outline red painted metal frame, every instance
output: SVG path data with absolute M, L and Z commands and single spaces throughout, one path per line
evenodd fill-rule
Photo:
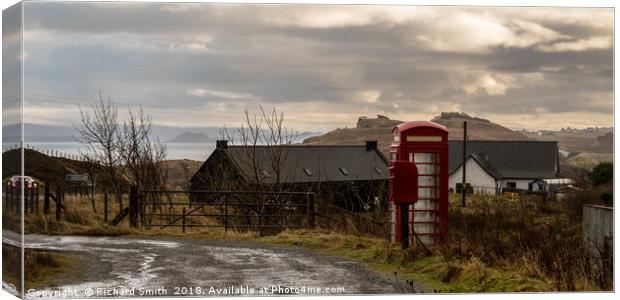
M 439 198 L 425 198 L 423 199 L 438 199 L 438 210 L 433 209 L 415 210 L 417 212 L 427 212 L 438 211 L 438 220 L 434 221 L 440 224 L 439 228 L 435 233 L 435 242 L 441 244 L 446 242 L 448 230 L 448 159 L 448 132 L 447 128 L 439 124 L 431 122 L 420 121 L 416 122 L 403 123 L 392 130 L 393 136 L 399 135 L 399 141 L 393 140 L 390 149 L 391 154 L 390 157 L 395 157 L 395 162 L 390 164 L 391 177 L 389 199 L 390 204 L 409 203 L 414 204 L 415 202 L 404 201 L 395 198 L 400 192 L 391 191 L 394 187 L 392 177 L 400 173 L 397 168 L 405 161 L 409 162 L 409 153 L 436 153 L 439 161 L 432 164 L 439 164 Z M 427 142 L 423 141 L 407 142 L 407 136 L 441 136 L 441 142 Z M 396 241 L 401 242 L 402 238 L 400 222 L 400 217 L 395 219 Z M 405 181 L 415 183 L 403 188 L 408 188 L 415 189 L 417 195 L 418 175 L 413 178 L 406 178 Z M 413 213 L 409 218 L 411 225 L 420 223 L 413 220 Z M 400 205 L 396 206 L 396 216 L 400 216 Z M 416 201 L 422 198 L 417 197 Z M 414 210 L 409 209 L 410 212 Z

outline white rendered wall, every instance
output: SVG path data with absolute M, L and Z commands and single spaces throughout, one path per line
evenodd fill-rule
M 475 160 L 470 157 L 466 162 L 466 182 L 470 184 L 474 189 L 474 193 L 479 194 L 496 194 L 496 182 L 495 178 L 488 174 Z M 457 183 L 462 183 L 462 166 L 449 176 L 449 187 L 456 191 L 456 187 Z

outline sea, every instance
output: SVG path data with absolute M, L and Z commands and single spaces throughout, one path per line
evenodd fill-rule
M 184 159 L 203 161 L 208 158 L 215 148 L 215 142 L 210 142 L 206 143 L 166 143 L 168 151 L 167 159 L 171 160 Z M 29 149 L 33 149 L 43 153 L 54 152 L 58 152 L 61 157 L 78 156 L 80 152 L 80 149 L 84 150 L 84 145 L 76 142 L 33 142 L 31 143 L 26 143 L 25 147 Z M 3 143 L 3 151 L 5 151 L 16 147 L 14 143 Z

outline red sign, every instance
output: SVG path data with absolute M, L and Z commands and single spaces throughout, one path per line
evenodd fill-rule
M 390 179 L 390 198 L 394 199 L 394 203 L 400 204 L 404 203 L 408 203 L 412 204 L 418 200 L 418 189 L 417 185 L 418 171 L 416 165 L 408 161 L 392 161 L 390 167 L 391 176 Z

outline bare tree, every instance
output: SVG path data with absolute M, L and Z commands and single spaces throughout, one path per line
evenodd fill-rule
M 97 162 L 102 165 L 103 169 L 100 179 L 105 186 L 113 191 L 118 202 L 120 210 L 122 210 L 122 182 L 123 166 L 122 166 L 117 136 L 119 132 L 118 113 L 118 107 L 109 100 L 105 101 L 100 92 L 99 100 L 91 105 L 89 109 L 84 109 L 79 105 L 80 115 L 80 122 L 74 126 L 78 133 L 76 140 L 85 145 L 85 149 L 80 150 L 80 154 L 86 161 Z
M 192 176 L 191 172 L 191 167 L 187 161 L 185 160 L 184 160 L 180 162 L 180 165 L 182 169 L 185 181 L 185 185 L 184 189 L 189 190 L 190 188 L 190 180 Z
M 138 194 L 145 190 L 153 190 L 162 188 L 163 181 L 161 175 L 167 153 L 166 145 L 157 140 L 153 141 L 151 134 L 151 126 L 152 122 L 150 116 L 146 115 L 141 106 L 136 113 L 128 106 L 128 115 L 117 138 L 117 142 L 121 149 L 120 154 L 121 160 L 126 170 L 126 175 L 135 188 L 134 192 Z M 132 226 L 136 227 L 139 213 L 138 210 L 140 203 L 130 203 L 130 222 Z M 152 197 L 153 205 L 159 201 L 158 197 Z M 140 198 L 132 197 L 129 201 L 136 201 Z M 161 209 L 161 205 L 157 208 Z
M 284 126 L 285 116 L 274 108 L 270 111 L 266 111 L 261 105 L 259 114 L 251 114 L 246 108 L 245 113 L 245 122 L 235 129 L 224 128 L 221 132 L 222 138 L 227 140 L 233 147 L 228 151 L 236 151 L 236 155 L 247 165 L 242 167 L 248 178 L 247 186 L 237 188 L 259 191 L 268 191 L 277 192 L 290 191 L 295 188 L 291 183 L 295 172 L 289 172 L 283 167 L 286 162 L 288 154 L 288 148 L 298 136 L 297 132 Z M 257 195 L 253 201 L 263 204 L 280 203 L 286 200 L 275 194 L 270 196 Z M 253 213 L 257 215 L 265 215 L 270 208 L 266 206 L 248 206 L 243 208 L 245 216 Z M 254 218 L 254 222 L 250 217 L 246 217 L 246 222 L 257 225 L 270 221 L 266 218 Z
M 95 193 L 96 183 L 98 178 L 99 168 L 100 170 L 99 165 L 97 161 L 94 161 L 90 160 L 91 158 L 87 156 L 83 156 L 83 158 L 84 162 L 88 164 L 89 167 L 88 167 L 86 172 L 89 177 L 90 183 L 90 189 L 89 196 L 93 212 L 93 213 L 97 213 L 95 202 Z
M 224 128 L 221 132 L 221 136 L 228 141 L 231 145 L 236 146 L 234 151 L 250 164 L 249 171 L 251 178 L 251 188 L 258 190 L 283 191 L 291 188 L 290 186 L 283 183 L 289 182 L 295 174 L 283 172 L 283 165 L 287 159 L 288 151 L 288 146 L 293 143 L 298 136 L 297 132 L 284 126 L 285 117 L 283 113 L 278 111 L 274 108 L 269 112 L 265 111 L 261 105 L 259 114 L 251 114 L 246 108 L 245 113 L 245 121 L 240 127 L 233 129 Z
M 121 212 L 123 209 L 122 204 L 123 182 L 130 182 L 134 188 L 132 192 L 139 193 L 144 190 L 161 188 L 165 182 L 162 178 L 162 171 L 165 167 L 164 162 L 167 155 L 167 147 L 158 140 L 153 140 L 151 129 L 152 119 L 146 115 L 141 106 L 136 113 L 129 106 L 127 117 L 121 125 L 118 121 L 118 107 L 109 100 L 105 102 L 100 94 L 100 99 L 87 110 L 80 108 L 81 119 L 79 125 L 74 125 L 79 134 L 77 140 L 87 146 L 80 154 L 86 161 L 95 162 L 101 165 L 103 169 L 100 179 L 104 182 L 106 187 L 114 190 Z M 130 197 L 130 222 L 133 227 L 137 226 L 140 204 L 136 202 L 137 197 Z

